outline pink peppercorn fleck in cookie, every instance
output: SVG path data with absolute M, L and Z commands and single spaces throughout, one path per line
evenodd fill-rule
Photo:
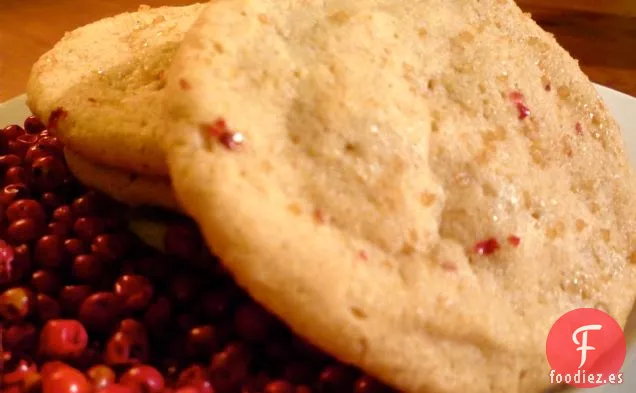
M 618 126 L 575 61 L 510 0 L 426 0 L 414 1 L 222 0 L 212 3 L 188 33 L 167 77 L 166 100 L 170 121 L 163 139 L 175 190 L 185 209 L 198 221 L 208 242 L 243 287 L 301 334 L 340 359 L 352 363 L 404 391 L 422 393 L 541 392 L 549 382 L 544 343 L 550 326 L 564 313 L 578 307 L 603 308 L 623 325 L 634 301 L 636 268 L 633 264 L 636 241 L 636 179 L 626 157 Z

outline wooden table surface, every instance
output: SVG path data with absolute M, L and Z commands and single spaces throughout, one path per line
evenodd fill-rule
M 584 70 L 594 81 L 624 92 L 636 97 L 636 0 L 517 0 L 521 7 L 533 14 L 535 19 L 547 30 L 554 33 L 561 44 L 579 59 Z M 138 8 L 139 1 L 133 0 L 0 0 L 2 4 L 0 8 L 0 102 L 23 93 L 30 68 L 34 61 L 54 44 L 66 31 L 106 16 Z M 192 0 L 146 0 L 142 2 L 152 6 L 165 5 L 183 5 L 196 2 Z

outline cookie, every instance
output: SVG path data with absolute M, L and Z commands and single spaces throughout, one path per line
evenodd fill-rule
M 135 174 L 96 164 L 92 161 L 68 149 L 65 149 L 65 157 L 70 170 L 84 184 L 101 191 L 119 201 L 132 206 L 156 206 L 178 211 L 179 207 L 174 196 L 169 178 L 165 177 Z
M 47 122 L 54 109 L 63 108 L 67 115 L 58 125 L 58 135 L 67 147 L 100 165 L 104 165 L 144 175 L 167 176 L 165 160 L 157 141 L 157 133 L 163 124 L 160 96 L 164 85 L 163 74 L 170 62 L 185 32 L 200 13 L 203 4 L 182 7 L 140 8 L 139 12 L 126 13 L 98 21 L 70 32 L 48 52 L 41 57 L 33 66 L 27 88 L 27 104 L 34 113 Z
M 167 75 L 166 108 L 170 122 L 163 138 L 174 189 L 184 208 L 197 220 L 209 245 L 252 296 L 321 348 L 408 393 L 521 393 L 542 391 L 550 384 L 544 344 L 550 327 L 562 314 L 579 307 L 602 308 L 623 325 L 634 301 L 636 272 L 636 178 L 626 156 L 618 125 L 575 60 L 510 0 L 275 0 L 219 0 L 211 4 L 189 31 Z

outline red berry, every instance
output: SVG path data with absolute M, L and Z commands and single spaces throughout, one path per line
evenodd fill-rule
M 11 184 L 5 186 L 0 194 L 0 204 L 4 206 L 8 206 L 14 201 L 20 199 L 27 198 L 29 195 L 29 191 L 25 184 Z
M 87 370 L 86 374 L 94 389 L 103 389 L 108 386 L 114 384 L 116 379 L 116 375 L 114 371 L 109 367 L 105 365 L 96 365 Z
M 154 291 L 152 284 L 148 279 L 143 276 L 137 275 L 123 275 L 115 282 L 114 289 L 114 293 L 121 298 L 123 306 L 126 310 L 135 311 L 144 309 L 149 305 L 152 299 Z
M 15 138 L 15 142 L 14 148 L 15 154 L 16 154 L 22 157 L 24 156 L 29 148 L 36 145 L 39 139 L 39 135 L 24 134 Z
M 17 184 L 11 184 L 4 186 L 0 195 L 0 204 L 4 206 L 10 205 L 13 201 L 21 199 L 28 198 L 30 194 L 28 187 L 24 184 L 19 183 Z
M 77 357 L 82 354 L 88 343 L 88 335 L 82 324 L 75 320 L 50 320 L 44 326 L 40 335 L 39 350 L 43 355 L 54 358 L 65 359 Z
M 0 317 L 6 321 L 15 322 L 19 322 L 25 319 L 32 312 L 33 299 L 33 295 L 28 289 L 21 287 L 15 287 L 6 290 L 5 292 L 0 295 Z
M 50 156 L 46 157 L 42 157 L 34 161 L 31 167 L 31 177 L 34 185 L 39 189 L 43 191 L 50 191 L 62 185 L 67 175 L 67 170 L 64 164 L 60 160 L 60 159 L 54 156 Z
M 82 370 L 85 370 L 96 364 L 99 364 L 103 362 L 103 357 L 102 350 L 103 346 L 101 341 L 92 341 L 87 347 L 78 358 L 74 359 L 73 362 L 74 365 Z
M 42 393 L 90 393 L 92 389 L 90 384 L 83 374 L 79 371 L 70 367 L 59 367 L 56 370 L 49 374 L 43 375 L 42 382 Z
M 18 384 L 30 373 L 37 371 L 37 367 L 34 363 L 18 358 L 11 352 L 0 352 L 0 363 L 3 367 L 2 369 L 3 373 L 0 376 L 0 386 L 4 386 Z
M 73 226 L 73 214 L 70 207 L 67 205 L 63 205 L 56 208 L 53 212 L 52 217 L 53 221 L 61 223 L 70 228 Z
M 74 200 L 71 206 L 74 215 L 78 217 L 83 216 L 89 216 L 94 215 L 100 213 L 105 203 L 105 198 L 100 194 L 95 191 L 91 190 Z
M 80 307 L 83 303 L 85 299 L 89 297 L 93 292 L 92 286 L 84 285 L 69 285 L 62 288 L 59 295 L 59 302 L 62 309 L 67 315 L 77 315 Z
M 90 242 L 96 237 L 101 234 L 105 232 L 105 227 L 103 219 L 96 217 L 80 217 L 74 222 L 73 229 L 78 238 L 85 241 Z
M 22 381 L 21 388 L 21 392 L 26 393 L 35 393 L 40 391 L 41 387 L 41 375 L 37 371 L 33 370 L 25 375 Z
M 27 133 L 34 134 L 38 134 L 46 128 L 44 124 L 40 121 L 38 117 L 33 115 L 28 117 L 27 117 L 25 121 L 24 122 L 24 128 Z
M 36 262 L 38 262 L 41 267 L 48 268 L 58 268 L 62 267 L 67 258 L 66 250 L 64 246 L 64 239 L 57 235 L 46 235 L 40 238 L 36 244 L 34 254 Z
M 130 237 L 123 234 L 102 234 L 94 238 L 91 245 L 91 249 L 92 253 L 99 256 L 107 261 L 114 261 L 120 259 L 128 252 L 131 242 Z
M 294 393 L 294 386 L 288 382 L 283 380 L 277 380 L 269 383 L 265 386 L 264 393 Z
M 67 252 L 70 256 L 75 256 L 86 253 L 87 249 L 83 242 L 80 240 L 75 238 L 65 239 L 64 244 L 65 248 Z
M 52 374 L 58 370 L 64 368 L 66 368 L 70 367 L 70 366 L 63 362 L 59 361 L 49 361 L 45 363 L 41 367 L 40 371 L 42 375 L 43 376 L 47 376 Z
M 24 160 L 26 164 L 31 164 L 38 159 L 52 155 L 52 153 L 43 148 L 39 144 L 35 144 L 37 145 L 30 146 L 27 150 L 24 156 Z
M 43 229 L 42 224 L 39 223 L 32 219 L 19 219 L 10 224 L 7 229 L 7 233 L 8 237 L 12 242 L 13 244 L 17 244 L 28 243 L 37 239 L 40 235 Z
M 4 335 L 2 342 L 5 350 L 11 351 L 18 354 L 26 354 L 33 353 L 37 346 L 38 336 L 37 331 L 34 325 L 29 323 L 22 323 L 20 324 L 12 324 L 4 331 Z
M 244 345 L 234 343 L 228 345 L 223 351 L 216 354 L 212 357 L 210 364 L 210 375 L 213 386 L 222 391 L 231 391 L 237 388 L 249 373 L 249 366 L 251 358 L 251 354 Z
M 5 242 L 0 239 L 0 286 L 13 282 L 16 278 L 15 264 L 14 249 Z
M 75 257 L 72 268 L 72 274 L 79 281 L 87 283 L 96 283 L 104 276 L 104 262 L 99 258 L 90 254 L 85 254 L 83 255 L 79 255 Z
M 143 320 L 146 327 L 150 332 L 156 335 L 165 334 L 165 327 L 169 322 L 172 316 L 173 308 L 172 304 L 166 297 L 159 297 L 146 311 Z
M 70 229 L 63 224 L 62 223 L 54 222 L 50 222 L 47 226 L 45 233 L 49 235 L 55 235 L 63 238 L 67 237 L 70 231 Z
M 118 298 L 111 292 L 97 292 L 85 299 L 81 304 L 78 315 L 78 319 L 91 331 L 102 332 L 108 331 L 116 324 L 120 311 L 120 303 Z
M 28 275 L 31 270 L 31 255 L 29 246 L 25 244 L 21 244 L 13 247 L 14 261 L 14 275 L 17 280 L 19 280 Z
M 147 360 L 148 356 L 147 342 L 146 344 L 138 342 L 124 332 L 120 331 L 111 336 L 106 345 L 104 358 L 107 365 L 117 366 L 139 364 Z
M 4 185 L 17 184 L 27 184 L 29 181 L 28 176 L 30 175 L 23 169 L 25 168 L 17 166 L 7 169 L 4 175 Z
M 56 137 L 49 135 L 40 135 L 40 138 L 38 142 L 39 147 L 46 151 L 54 154 L 58 154 L 62 152 L 63 146 L 60 140 Z
M 49 271 L 43 270 L 38 270 L 32 274 L 30 283 L 35 292 L 41 293 L 49 295 L 54 296 L 58 293 L 61 287 L 61 283 L 60 278 L 56 274 Z
M 43 207 L 49 211 L 51 211 L 59 207 L 63 202 L 62 198 L 58 195 L 54 193 L 50 192 L 44 192 L 40 198 L 40 202 L 43 206 Z
M 129 337 L 134 341 L 140 343 L 148 344 L 148 338 L 146 328 L 143 324 L 132 318 L 128 318 L 121 321 L 118 326 L 118 331 L 125 333 Z
M 95 393 L 139 393 L 139 391 L 131 387 L 119 384 L 111 384 L 106 387 L 102 389 Z
M 59 303 L 54 299 L 44 294 L 36 294 L 36 312 L 38 317 L 41 322 L 46 322 L 46 321 L 59 318 L 61 311 Z
M 46 213 L 42 205 L 38 201 L 31 199 L 22 199 L 16 201 L 9 205 L 6 211 L 6 216 L 9 222 L 13 222 L 20 219 L 29 218 L 35 220 L 36 222 L 43 223 L 46 221 Z
M 12 154 L 8 154 L 4 155 L 0 155 L 0 170 L 3 169 L 7 169 L 11 167 L 14 167 L 19 166 L 22 162 L 21 158 L 19 156 Z
M 192 388 L 199 393 L 214 393 L 215 391 L 209 379 L 208 372 L 206 368 L 199 365 L 193 365 L 183 370 L 179 375 L 176 384 L 178 388 L 185 388 L 187 387 Z
M 220 344 L 221 344 L 219 336 L 214 326 L 210 325 L 200 325 L 202 326 L 197 326 L 189 330 L 186 340 L 186 351 L 190 357 L 195 358 L 205 357 L 219 349 Z
M 191 385 L 187 386 L 181 387 L 176 390 L 168 390 L 164 389 L 161 393 L 206 393 L 210 392 L 214 393 L 215 391 L 211 386 L 210 389 L 212 390 L 203 390 L 205 389 L 197 386 L 189 386 Z M 246 392 L 242 392 L 240 393 L 244 393 Z
M 0 137 L 3 139 L 10 140 L 14 140 L 19 136 L 24 134 L 25 130 L 21 127 L 18 125 L 13 124 L 5 127 L 1 130 L 0 131 Z
M 162 374 L 153 367 L 146 365 L 138 365 L 131 368 L 120 377 L 120 384 L 139 389 L 146 393 L 160 393 L 164 386 L 164 380 Z

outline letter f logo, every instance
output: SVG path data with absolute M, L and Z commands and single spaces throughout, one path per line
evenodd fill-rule
M 574 331 L 572 338 L 573 342 L 577 345 L 581 345 L 577 349 L 577 351 L 581 351 L 581 362 L 578 368 L 581 369 L 586 362 L 587 358 L 587 352 L 594 350 L 597 348 L 588 345 L 588 332 L 592 330 L 598 331 L 602 329 L 602 325 L 586 325 L 581 327 Z M 580 333 L 582 338 L 580 343 L 577 337 Z

